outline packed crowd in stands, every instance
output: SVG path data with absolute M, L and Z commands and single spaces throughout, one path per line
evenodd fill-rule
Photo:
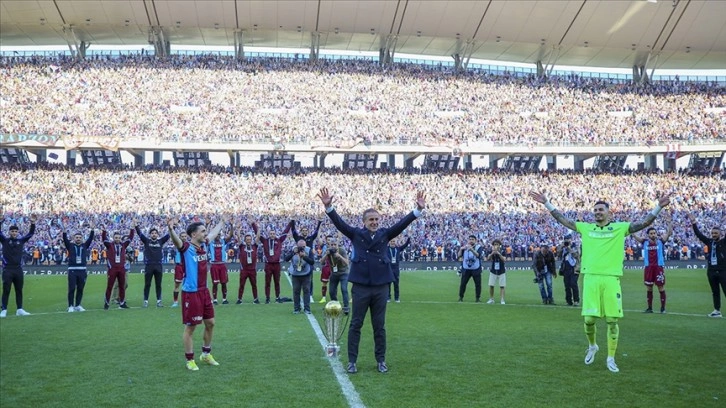
M 631 143 L 652 144 L 726 141 L 726 110 L 726 88 L 717 84 L 672 82 L 644 86 L 616 83 L 606 79 L 581 78 L 577 75 L 539 79 L 534 76 L 495 75 L 472 70 L 457 74 L 450 68 L 405 64 L 382 67 L 371 61 L 321 60 L 314 65 L 302 60 L 251 59 L 243 62 L 220 56 L 175 56 L 165 61 L 141 55 L 118 58 L 94 58 L 79 63 L 68 59 L 0 57 L 0 133 L 120 137 L 125 140 L 250 142 L 273 141 L 347 147 L 358 143 L 419 144 L 456 146 L 480 142 L 499 144 L 596 144 Z
M 40 220 L 30 246 L 49 255 L 60 248 L 60 220 L 70 232 L 88 232 L 88 225 L 105 226 L 110 231 L 127 232 L 136 217 L 145 231 L 154 226 L 165 232 L 164 215 L 180 216 L 183 226 L 194 216 L 211 223 L 223 213 L 233 214 L 235 232 L 238 240 L 251 231 L 249 220 L 256 220 L 264 232 L 271 228 L 280 233 L 292 218 L 313 231 L 317 220 L 324 220 L 318 237 L 321 241 L 329 234 L 337 235 L 315 194 L 326 185 L 335 196 L 335 208 L 352 224 L 358 223 L 363 209 L 374 207 L 382 213 L 384 224 L 394 222 L 413 208 L 416 191 L 426 191 L 428 207 L 425 216 L 410 226 L 404 234 L 412 240 L 407 256 L 409 260 L 447 260 L 472 233 L 487 247 L 495 237 L 501 239 L 511 259 L 528 259 L 531 248 L 543 243 L 557 245 L 567 231 L 526 194 L 531 190 L 546 190 L 552 201 L 571 218 L 592 221 L 591 210 L 596 200 L 604 199 L 610 202 L 616 220 L 639 221 L 653 208 L 655 198 L 663 192 L 672 192 L 672 205 L 659 217 L 654 226 L 661 231 L 667 229 L 666 219 L 672 219 L 674 231 L 669 246 L 673 258 L 701 256 L 704 250 L 694 236 L 686 215 L 693 211 L 702 227 L 726 226 L 726 184 L 723 173 L 706 176 L 691 176 L 674 173 L 635 173 L 618 175 L 566 171 L 558 172 L 508 173 L 500 170 L 467 172 L 421 173 L 368 172 L 332 169 L 323 170 L 305 169 L 296 173 L 276 174 L 268 171 L 248 169 L 231 173 L 210 171 L 158 171 L 79 169 L 54 164 L 32 169 L 0 166 L 0 199 L 6 219 L 2 228 L 5 234 L 11 223 L 21 225 L 21 233 L 27 232 L 29 214 L 37 212 Z M 627 241 L 636 258 L 639 252 L 636 241 L 629 237 Z M 100 251 L 100 241 L 93 244 Z M 133 246 L 141 247 L 137 239 Z

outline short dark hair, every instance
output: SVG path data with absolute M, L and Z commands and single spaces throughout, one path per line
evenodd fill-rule
M 475 235 L 469 235 L 469 237 L 467 238 L 471 239 L 472 238 L 476 240 L 477 239 Z
M 492 241 L 492 245 L 499 244 L 501 247 L 502 243 L 499 239 L 496 239 Z
M 157 232 L 158 234 L 158 229 L 154 227 L 152 227 L 149 232 L 150 233 Z
M 199 228 L 200 227 L 204 225 L 202 222 L 194 222 L 187 227 L 186 231 L 187 235 L 191 236 L 193 234 L 192 233 L 196 232 Z
M 648 235 L 650 232 L 651 231 L 655 231 L 657 230 L 653 227 L 651 227 L 647 229 L 646 232 Z
M 608 210 L 610 207 L 609 203 L 603 200 L 599 200 L 593 205 L 596 206 L 601 204 L 604 205 Z
M 250 234 L 245 234 L 244 239 L 246 239 L 248 237 L 252 238 L 252 235 Z
M 17 225 L 12 225 L 9 227 L 9 231 L 10 231 L 17 230 L 15 231 L 19 230 L 19 227 Z

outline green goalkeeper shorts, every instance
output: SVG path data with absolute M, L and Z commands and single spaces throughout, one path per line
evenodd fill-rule
M 620 276 L 589 274 L 583 274 L 582 303 L 582 316 L 607 317 L 623 317 L 622 298 L 622 292 L 620 282 Z

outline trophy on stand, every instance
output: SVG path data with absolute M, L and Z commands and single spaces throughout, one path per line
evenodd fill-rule
M 341 337 L 343 332 L 345 329 L 345 325 L 342 319 L 343 313 L 341 303 L 337 301 L 330 301 L 325 305 L 324 312 L 324 322 L 323 333 L 329 343 L 325 347 L 325 352 L 328 357 L 336 357 L 339 355 L 340 347 L 337 343 Z

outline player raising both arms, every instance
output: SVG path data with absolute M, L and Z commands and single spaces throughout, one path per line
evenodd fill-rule
M 226 265 L 228 258 L 228 252 L 233 236 L 233 225 L 230 224 L 228 234 L 224 239 L 219 236 L 207 242 L 207 247 L 209 251 L 210 261 L 210 272 L 213 284 L 212 294 L 213 304 L 217 305 L 218 286 L 221 284 L 222 292 L 222 304 L 228 304 L 227 295 L 228 271 Z
M 544 205 L 554 218 L 562 225 L 581 234 L 582 242 L 581 273 L 583 277 L 582 315 L 585 321 L 584 328 L 589 345 L 585 359 L 585 364 L 591 364 L 599 348 L 595 342 L 596 326 L 596 318 L 605 317 L 608 328 L 608 347 L 607 368 L 614 373 L 619 371 L 614 359 L 617 347 L 619 334 L 618 319 L 623 316 L 620 278 L 623 273 L 624 251 L 625 237 L 641 230 L 653 223 L 661 209 L 670 203 L 670 195 L 665 195 L 658 198 L 658 203 L 643 221 L 635 223 L 623 222 L 611 222 L 610 205 L 604 201 L 596 201 L 593 210 L 595 223 L 576 222 L 565 217 L 548 199 L 544 193 L 531 191 L 528 195 L 536 201 Z
M 207 234 L 206 228 L 202 222 L 192 222 L 185 231 L 190 238 L 189 242 L 184 242 L 174 230 L 176 220 L 170 217 L 167 221 L 170 236 L 175 246 L 181 255 L 181 262 L 184 272 L 181 297 L 182 305 L 182 319 L 185 326 L 183 337 L 187 369 L 197 372 L 198 368 L 194 360 L 193 343 L 193 334 L 197 325 L 203 322 L 205 327 L 203 338 L 202 354 L 199 361 L 215 366 L 219 365 L 211 354 L 211 345 L 215 321 L 214 316 L 214 308 L 207 285 L 208 254 L 204 244 L 207 239 L 212 240 L 219 234 L 224 226 L 230 219 L 229 215 L 225 215 L 220 223 Z
M 242 243 L 239 244 L 239 259 L 241 264 L 238 297 L 236 304 L 242 304 L 244 289 L 247 280 L 249 279 L 253 297 L 253 303 L 259 304 L 256 274 L 258 273 L 256 269 L 258 258 L 258 253 L 259 229 L 252 226 L 257 223 L 251 218 L 246 222 L 257 232 L 254 238 L 249 234 L 245 235 Z
M 184 277 L 184 270 L 181 261 L 181 252 L 177 250 L 175 257 L 174 283 L 173 298 L 173 302 L 171 307 L 178 307 L 179 287 L 180 287 Z M 182 231 L 179 235 L 181 240 L 184 242 L 188 242 L 189 238 L 185 231 Z
M 652 305 L 653 297 L 653 285 L 657 286 L 660 296 L 660 313 L 666 313 L 665 273 L 664 275 L 665 251 L 664 245 L 668 240 L 672 233 L 672 221 L 669 217 L 665 234 L 659 237 L 656 229 L 651 227 L 646 230 L 647 238 L 643 238 L 634 234 L 633 237 L 636 241 L 643 245 L 644 271 L 644 283 L 647 289 L 647 309 L 643 312 L 648 313 L 653 313 Z

